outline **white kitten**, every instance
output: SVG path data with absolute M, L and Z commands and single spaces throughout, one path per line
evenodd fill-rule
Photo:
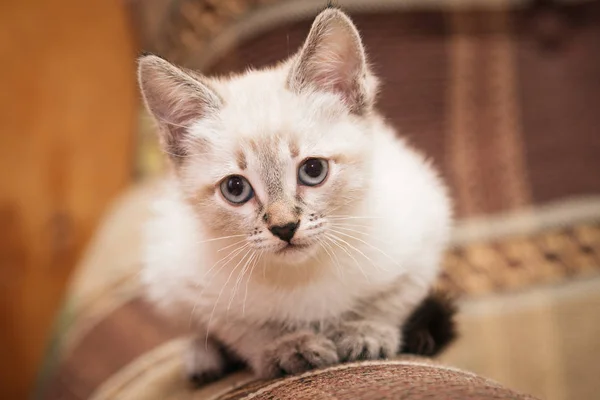
M 343 361 L 392 357 L 400 350 L 402 323 L 425 297 L 435 278 L 450 228 L 450 204 L 443 184 L 422 156 L 406 145 L 373 109 L 377 83 L 368 68 L 360 36 L 350 19 L 340 10 L 328 8 L 317 17 L 300 52 L 278 66 L 223 79 L 205 77 L 178 68 L 153 55 L 139 59 L 139 80 L 146 104 L 158 123 L 163 150 L 171 157 L 172 173 L 149 227 L 143 276 L 150 299 L 175 318 L 192 319 L 198 336 L 188 358 L 191 372 L 200 383 L 219 377 L 233 357 L 245 362 L 262 378 L 298 372 Z

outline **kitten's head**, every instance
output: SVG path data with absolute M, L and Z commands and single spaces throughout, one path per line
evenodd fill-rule
M 249 247 L 280 260 L 299 262 L 314 254 L 327 236 L 331 221 L 356 211 L 364 198 L 369 180 L 370 136 L 371 113 L 376 89 L 376 80 L 369 72 L 359 34 L 349 18 L 339 10 L 327 9 L 317 17 L 301 50 L 287 61 L 275 67 L 223 79 L 209 78 L 178 68 L 155 56 L 141 57 L 139 65 L 139 80 L 148 109 L 157 121 L 163 151 L 168 154 L 187 200 L 192 204 L 206 229 L 215 237 L 232 236 L 244 241 Z

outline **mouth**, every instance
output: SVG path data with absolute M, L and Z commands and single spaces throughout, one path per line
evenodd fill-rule
M 309 247 L 311 245 L 307 244 L 296 244 L 288 243 L 282 248 L 276 251 L 276 254 L 285 254 L 304 249 Z

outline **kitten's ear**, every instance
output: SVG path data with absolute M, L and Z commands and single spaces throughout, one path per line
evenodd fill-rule
M 338 9 L 328 8 L 319 14 L 313 23 L 309 34 L 300 52 L 293 61 L 288 79 L 288 85 L 293 90 L 301 90 L 307 87 L 318 90 L 332 91 L 340 95 L 353 112 L 360 113 L 371 106 L 376 88 L 375 78 L 371 76 L 368 70 L 365 53 L 361 39 L 356 28 L 348 16 Z
M 189 126 L 194 122 L 217 110 L 222 104 L 220 97 L 204 83 L 196 77 L 185 71 L 154 55 L 146 55 L 139 58 L 138 71 L 138 77 L 139 83 L 147 109 L 154 117 L 159 127 L 161 144 L 164 151 L 173 157 L 174 161 L 179 162 L 186 154 L 186 136 Z

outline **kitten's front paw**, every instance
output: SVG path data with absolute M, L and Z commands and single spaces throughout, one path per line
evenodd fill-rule
M 199 387 L 219 379 L 224 375 L 226 365 L 226 361 L 217 344 L 211 340 L 195 339 L 191 343 L 186 352 L 185 357 L 185 362 L 187 377 L 190 383 L 195 387 Z
M 335 343 L 340 360 L 345 361 L 384 359 L 395 356 L 399 352 L 401 338 L 401 334 L 398 328 L 380 323 L 367 321 L 354 321 L 342 323 L 327 331 L 327 336 Z
M 319 335 L 310 331 L 303 331 L 290 334 L 280 338 L 267 348 L 262 355 L 261 359 L 256 372 L 261 378 L 272 378 L 287 374 L 297 374 L 308 370 L 320 368 L 338 363 L 338 357 L 334 343 L 323 335 Z

